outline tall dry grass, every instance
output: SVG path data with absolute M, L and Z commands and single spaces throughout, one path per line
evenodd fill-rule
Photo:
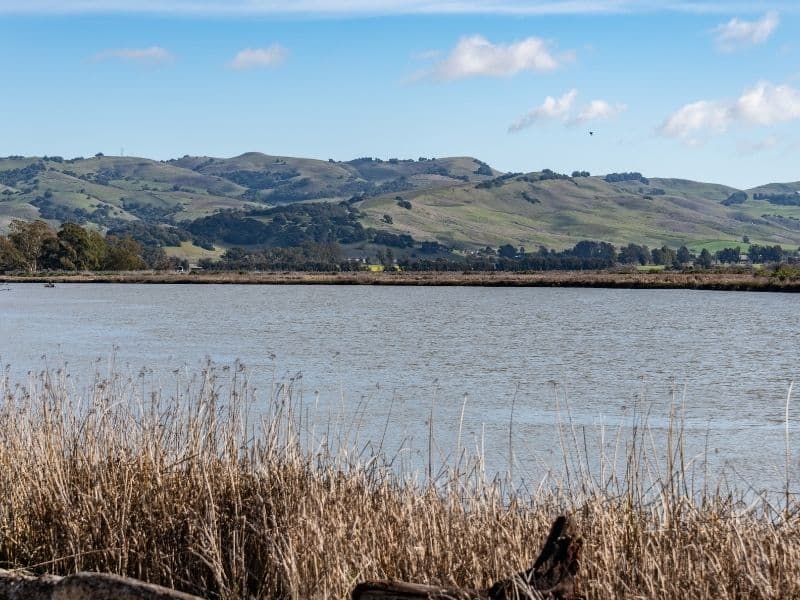
M 78 390 L 64 369 L 33 376 L 22 386 L 12 384 L 7 374 L 0 383 L 0 567 L 59 573 L 93 570 L 124 574 L 213 598 L 345 598 L 355 583 L 362 579 L 391 578 L 480 588 L 531 565 L 553 517 L 566 510 L 574 514 L 585 537 L 582 584 L 588 598 L 800 598 L 800 522 L 797 498 L 789 489 L 779 498 L 732 492 L 704 485 L 694 490 L 687 477 L 679 418 L 658 449 L 642 431 L 625 442 L 619 468 L 592 474 L 586 453 L 566 423 L 562 438 L 569 483 L 518 493 L 506 481 L 484 477 L 479 456 L 470 458 L 459 448 L 454 464 L 420 483 L 407 478 L 376 452 L 368 453 L 335 430 L 310 435 L 291 385 L 276 385 L 263 402 L 255 399 L 242 369 L 206 370 L 199 378 L 170 392 L 149 388 L 140 380 L 109 376 Z

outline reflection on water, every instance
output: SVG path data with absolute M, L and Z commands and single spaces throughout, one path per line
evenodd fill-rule
M 93 373 L 112 368 L 136 375 L 144 367 L 152 384 L 167 388 L 199 371 L 207 358 L 222 366 L 241 360 L 262 397 L 277 382 L 291 382 L 318 428 L 330 420 L 345 422 L 365 441 L 382 439 L 388 452 L 401 450 L 419 464 L 427 460 L 429 416 L 432 410 L 438 460 L 444 460 L 455 451 L 462 407 L 466 399 L 461 445 L 484 449 L 489 472 L 509 469 L 509 427 L 514 403 L 512 445 L 515 476 L 537 482 L 548 469 L 560 469 L 560 440 L 577 441 L 589 463 L 598 462 L 602 447 L 612 452 L 618 430 L 646 420 L 652 429 L 650 444 L 662 450 L 671 412 L 681 414 L 690 444 L 685 453 L 713 473 L 723 468 L 756 487 L 781 487 L 784 460 L 784 409 L 789 382 L 797 376 L 800 322 L 796 317 L 798 297 L 784 294 L 578 289 L 510 288 L 158 285 L 60 285 L 51 290 L 35 284 L 12 284 L 0 297 L 0 358 L 16 381 L 24 380 L 27 371 L 67 363 L 71 376 L 88 382 Z M 702 464 L 707 446 L 710 465 Z M 800 433 L 795 419 L 791 435 Z

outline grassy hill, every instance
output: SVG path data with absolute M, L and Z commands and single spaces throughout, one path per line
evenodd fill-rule
M 397 233 L 408 233 L 416 239 L 436 239 L 445 244 L 466 249 L 510 243 L 530 248 L 540 244 L 554 248 L 564 248 L 586 239 L 610 241 L 616 244 L 633 243 L 660 246 L 664 244 L 675 247 L 685 244 L 695 249 L 740 243 L 744 235 L 754 242 L 797 246 L 800 242 L 800 228 L 763 216 L 769 213 L 800 217 L 800 206 L 781 207 L 750 198 L 743 204 L 727 207 L 721 203 L 737 190 L 726 186 L 675 179 L 649 179 L 647 184 L 637 181 L 609 183 L 599 176 L 541 180 L 542 173 L 528 173 L 503 179 L 493 186 L 465 184 L 432 190 L 420 190 L 403 196 L 411 205 L 411 209 L 401 207 L 393 196 L 370 198 L 359 204 L 366 225 L 391 229 Z M 384 215 L 389 215 L 392 224 L 387 224 Z
M 68 220 L 92 223 L 102 228 L 114 220 L 150 219 L 176 222 L 208 215 L 220 209 L 235 209 L 312 200 L 342 200 L 361 194 L 393 193 L 432 188 L 453 183 L 477 182 L 494 177 L 498 173 L 473 158 L 451 158 L 424 160 L 395 160 L 359 159 L 347 162 L 336 162 L 248 153 L 234 158 L 186 157 L 165 162 L 141 158 L 101 156 L 85 159 L 11 157 L 0 160 L 0 231 L 13 218 L 43 218 L 55 224 Z
M 275 217 L 264 208 L 308 202 L 346 200 L 357 209 L 362 226 L 413 237 L 417 241 L 434 241 L 463 251 L 509 243 L 530 248 L 542 245 L 558 249 L 573 246 L 578 240 L 604 240 L 620 245 L 630 243 L 716 249 L 741 243 L 745 235 L 751 242 L 795 247 L 800 245 L 800 194 L 794 199 L 800 183 L 775 183 L 744 191 L 735 203 L 729 203 L 734 187 L 677 179 L 645 178 L 633 173 L 620 177 L 566 177 L 548 171 L 523 174 L 502 174 L 475 158 L 463 157 L 411 160 L 362 158 L 344 162 L 247 153 L 233 158 L 191 157 L 161 162 L 144 158 L 100 156 L 66 160 L 56 157 L 0 157 L 0 234 L 12 219 L 44 219 L 56 226 L 65 221 L 74 221 L 104 230 L 129 222 L 174 227 L 227 209 L 263 211 L 256 218 L 266 226 Z M 204 252 L 185 241 L 170 252 L 196 257 Z
M 116 221 L 144 219 L 169 220 L 175 218 L 190 219 L 222 209 L 246 207 L 250 203 L 240 198 L 246 189 L 222 178 L 202 174 L 161 162 L 147 159 L 120 157 L 95 157 L 88 159 L 71 160 L 28 158 L 0 159 L 0 231 L 13 218 L 42 218 L 55 225 L 68 220 L 104 227 Z
M 387 161 L 370 158 L 363 158 L 342 162 L 266 155 L 259 153 L 248 153 L 229 159 L 186 157 L 169 163 L 198 173 L 219 177 L 238 183 L 248 188 L 247 198 L 273 204 L 310 200 L 342 200 L 361 194 L 397 193 L 440 187 L 456 183 L 479 182 L 499 174 L 474 158 L 463 157 L 417 160 L 391 159 Z

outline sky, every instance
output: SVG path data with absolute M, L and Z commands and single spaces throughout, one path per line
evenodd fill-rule
M 617 0 L 0 0 L 0 155 L 90 156 L 98 152 L 166 159 L 188 154 L 227 157 L 250 151 L 326 159 L 474 156 L 503 171 L 639 171 L 649 177 L 677 177 L 745 187 L 800 180 L 800 21 L 800 3 L 793 0 L 755 1 Z

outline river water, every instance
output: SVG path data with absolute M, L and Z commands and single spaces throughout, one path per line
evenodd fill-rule
M 657 455 L 662 450 L 672 410 L 683 415 L 687 462 L 716 480 L 724 476 L 739 487 L 778 490 L 785 485 L 785 405 L 790 382 L 799 375 L 800 324 L 798 295 L 671 290 L 622 290 L 547 288 L 63 284 L 51 289 L 38 284 L 8 284 L 0 294 L 0 359 L 14 381 L 24 381 L 28 373 L 66 364 L 71 377 L 88 384 L 95 372 L 113 369 L 134 374 L 145 368 L 158 386 L 174 387 L 175 373 L 197 374 L 208 360 L 222 367 L 243 362 L 258 395 L 269 395 L 276 382 L 290 382 L 313 410 L 316 423 L 358 424 L 360 442 L 382 439 L 386 452 L 404 456 L 407 465 L 424 471 L 431 447 L 437 463 L 451 461 L 456 446 L 481 450 L 488 473 L 508 474 L 531 485 L 563 470 L 563 444 L 578 448 L 589 468 L 598 469 L 603 449 L 608 453 L 620 434 L 621 445 L 645 413 L 651 431 L 645 439 Z M 800 410 L 791 402 L 791 473 L 798 473 Z

